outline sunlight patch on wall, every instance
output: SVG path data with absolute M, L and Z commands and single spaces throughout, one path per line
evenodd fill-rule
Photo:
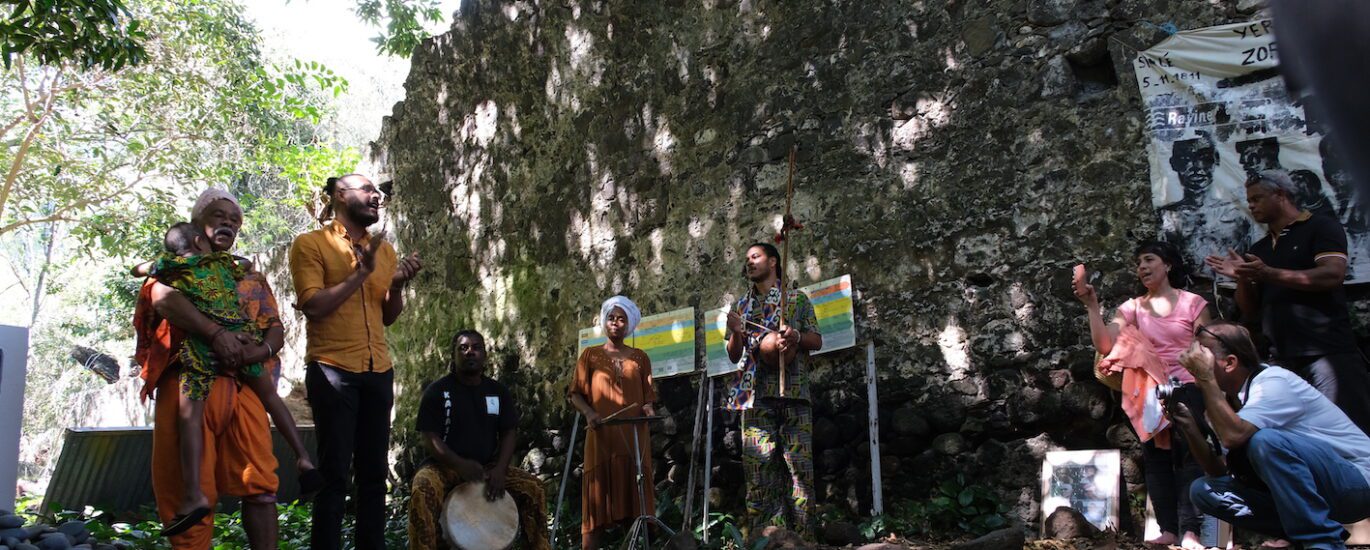
M 859 122 L 854 122 L 850 139 L 854 149 L 862 152 L 874 159 L 878 166 L 883 168 L 888 160 L 889 140 L 879 123 L 874 120 L 866 120 Z
M 905 162 L 900 170 L 900 177 L 905 191 L 911 190 L 917 187 L 919 179 L 919 168 L 917 163 L 913 162 Z
M 944 48 L 943 52 L 945 59 L 945 64 L 946 70 L 956 70 L 960 69 L 960 64 L 956 59 L 953 50 L 950 48 Z
M 667 123 L 664 119 L 658 120 L 657 127 L 652 142 L 652 146 L 653 156 L 658 163 L 659 169 L 661 175 L 669 175 L 673 172 L 672 163 L 672 156 L 675 148 L 676 140 L 671 132 Z
M 491 100 L 486 100 L 477 105 L 474 111 L 464 117 L 464 121 L 459 133 L 463 141 L 476 144 L 482 147 L 487 147 L 493 139 L 497 131 L 499 112 L 498 104 Z
M 713 66 L 707 66 L 702 70 L 703 78 L 708 84 L 707 103 L 712 108 L 717 107 L 718 91 L 721 80 L 718 69 Z
M 664 275 L 664 231 L 660 227 L 652 230 L 649 236 L 649 240 L 652 252 L 652 258 L 648 266 L 652 273 L 656 275 Z
M 948 99 L 933 97 L 919 98 L 915 104 L 915 113 L 913 117 L 896 127 L 893 133 L 893 142 L 895 146 L 905 151 L 913 151 L 918 140 L 929 134 L 932 130 L 945 125 L 949 120 L 956 106 Z
M 574 26 L 568 26 L 565 32 L 565 36 L 569 46 L 569 55 L 570 67 L 574 75 L 587 82 L 593 87 L 597 87 L 601 83 L 603 74 L 603 61 L 594 55 L 595 36 L 587 30 Z
M 673 41 L 671 45 L 671 52 L 677 61 L 677 74 L 682 83 L 688 83 L 689 79 L 689 66 L 691 58 L 690 53 L 686 48 L 680 45 L 678 41 Z
M 1035 313 L 1035 304 L 1031 301 L 1031 297 L 1028 293 L 1021 281 L 1016 281 L 1011 284 L 1009 291 L 1010 297 L 1010 303 L 1013 308 L 1015 318 L 1022 324 L 1026 325 L 1033 322 Z
M 945 327 L 938 336 L 938 344 L 950 375 L 948 379 L 952 381 L 964 379 L 969 375 L 971 366 L 968 351 L 968 345 L 965 331 L 959 326 L 954 318 L 949 318 Z

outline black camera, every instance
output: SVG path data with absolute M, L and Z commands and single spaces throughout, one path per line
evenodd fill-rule
M 1181 387 L 1182 383 L 1178 377 L 1172 375 L 1167 383 L 1160 384 L 1155 387 L 1155 393 L 1157 400 L 1161 402 L 1167 411 L 1172 411 L 1174 407 L 1174 400 L 1172 399 L 1177 389 Z

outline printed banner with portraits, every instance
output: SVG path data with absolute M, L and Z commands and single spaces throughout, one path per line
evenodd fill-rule
M 1161 217 L 1161 237 L 1180 246 L 1193 270 L 1211 277 L 1201 258 L 1231 250 L 1242 252 L 1265 234 L 1265 228 L 1251 220 L 1245 202 L 1245 182 L 1249 175 L 1268 169 L 1285 169 L 1299 188 L 1297 202 L 1315 215 L 1336 217 L 1347 231 L 1349 260 L 1348 282 L 1370 282 L 1370 217 L 1354 194 L 1359 191 L 1324 138 L 1319 121 L 1309 119 L 1297 98 L 1291 98 L 1278 71 L 1277 45 L 1269 19 L 1179 32 L 1136 56 L 1133 63 L 1148 118 L 1149 154 L 1153 204 Z

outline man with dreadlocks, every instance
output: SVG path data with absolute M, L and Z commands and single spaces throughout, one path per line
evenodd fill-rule
M 807 540 L 813 540 L 815 518 L 811 512 L 814 493 L 814 473 L 812 455 L 812 417 L 809 390 L 802 352 L 820 349 L 823 345 L 814 308 L 807 295 L 796 289 L 787 290 L 782 304 L 780 255 L 774 246 L 766 243 L 755 243 L 747 248 L 743 273 L 751 283 L 746 294 L 732 307 L 727 318 L 727 350 L 731 361 L 737 362 L 739 369 L 736 379 L 729 386 L 726 408 L 742 411 L 743 459 L 747 482 L 747 527 L 754 532 L 765 521 L 791 529 Z M 775 460 L 778 453 L 783 462 Z
M 319 550 L 339 549 L 349 472 L 355 476 L 356 499 L 355 549 L 383 550 L 386 482 L 394 374 L 384 331 L 403 311 L 403 288 L 422 267 L 416 253 L 400 260 L 382 235 L 368 233 L 367 228 L 378 221 L 381 193 L 364 175 L 349 174 L 328 182 L 323 190 L 327 201 L 324 227 L 295 238 L 288 257 L 299 308 L 307 318 L 306 388 L 316 425 L 320 465 L 325 480 L 314 505 L 310 547 Z

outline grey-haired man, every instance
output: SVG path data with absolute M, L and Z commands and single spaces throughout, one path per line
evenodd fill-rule
M 1370 434 L 1370 377 L 1365 360 L 1354 340 L 1343 282 L 1347 271 L 1347 236 L 1337 219 L 1313 215 L 1297 206 L 1299 189 L 1287 171 L 1275 169 L 1257 172 L 1246 180 L 1247 204 L 1255 221 L 1266 225 L 1269 233 L 1254 244 L 1245 256 L 1230 251 L 1226 257 L 1210 256 L 1205 261 L 1217 273 L 1237 279 L 1236 301 L 1245 319 L 1260 316 L 1273 361 L 1300 375 L 1345 412 L 1360 429 Z

